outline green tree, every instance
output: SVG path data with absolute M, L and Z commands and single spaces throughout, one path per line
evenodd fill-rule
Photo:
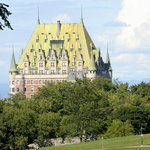
M 107 131 L 104 135 L 104 137 L 109 138 L 117 137 L 128 136 L 133 134 L 134 129 L 130 122 L 128 120 L 124 122 L 121 121 L 117 119 L 118 120 L 113 120 L 110 126 L 109 126 Z
M 35 119 L 36 117 L 35 112 L 29 109 L 23 109 L 17 108 L 14 106 L 4 106 L 3 111 L 0 115 L 0 135 L 1 139 L 0 143 L 1 149 L 7 149 L 5 150 L 14 149 L 18 150 L 22 149 L 23 150 L 27 144 L 28 143 L 32 142 L 35 138 L 36 132 L 34 125 Z
M 2 3 L 0 3 L 0 18 L 1 16 L 0 25 L 0 30 L 2 30 L 6 27 L 10 28 L 12 31 L 13 29 L 11 26 L 10 21 L 9 23 L 8 18 L 12 13 L 9 11 L 8 10 L 9 5 Z
M 36 122 L 36 125 L 38 133 L 37 142 L 38 142 L 40 146 L 46 146 L 44 142 L 46 139 L 55 138 L 56 138 L 59 133 L 59 129 L 60 117 L 58 113 L 50 112 L 47 113 L 39 114 Z

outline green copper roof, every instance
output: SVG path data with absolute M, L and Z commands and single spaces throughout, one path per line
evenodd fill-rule
M 12 51 L 12 57 L 11 59 L 10 70 L 8 71 L 12 72 L 17 71 L 15 58 L 14 53 L 14 51 Z
M 105 63 L 105 69 L 112 70 L 110 61 L 109 52 L 108 54 L 108 49 L 107 47 L 107 51 Z
M 91 51 L 91 56 L 89 68 L 88 70 L 96 70 L 96 66 L 95 65 L 93 53 Z

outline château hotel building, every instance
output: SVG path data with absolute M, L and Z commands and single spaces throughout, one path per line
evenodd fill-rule
M 109 55 L 107 50 L 106 58 L 105 63 L 101 56 L 100 49 L 96 48 L 86 29 L 82 17 L 80 23 L 73 23 L 63 24 L 59 21 L 55 24 L 40 24 L 39 18 L 35 29 L 30 39 L 22 53 L 17 64 L 15 60 L 14 51 L 12 52 L 12 56 L 9 73 L 10 87 L 10 94 L 15 94 L 19 92 L 23 92 L 26 97 L 29 98 L 36 92 L 38 91 L 38 88 L 43 86 L 47 82 L 61 82 L 65 80 L 70 81 L 75 81 L 76 78 L 83 79 L 87 78 L 92 79 L 98 76 L 109 78 L 112 78 L 112 70 Z

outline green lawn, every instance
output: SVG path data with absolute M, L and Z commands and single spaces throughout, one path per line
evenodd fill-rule
M 150 147 L 143 147 L 150 144 L 150 134 L 146 134 L 145 136 L 144 134 L 144 146 L 142 147 L 140 146 L 141 144 L 141 139 L 140 135 L 132 136 L 122 137 L 118 138 L 104 139 L 104 150 L 150 150 Z M 52 147 L 40 148 L 40 150 L 101 150 L 102 148 L 102 141 L 100 138 L 100 140 L 92 142 L 88 142 L 84 143 L 76 144 L 61 146 Z M 130 147 L 132 146 L 139 146 L 141 147 Z

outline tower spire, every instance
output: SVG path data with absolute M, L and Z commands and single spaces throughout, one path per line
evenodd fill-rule
M 39 13 L 39 6 L 38 9 L 38 21 L 37 19 L 38 24 L 40 24 Z
M 81 7 L 81 24 L 83 24 L 84 26 L 83 19 L 83 15 L 82 4 Z
M 13 72 L 17 71 L 15 58 L 14 53 L 14 45 L 12 51 L 12 58 L 11 59 L 10 70 L 8 71 Z
M 107 51 L 106 56 L 105 65 L 107 70 L 112 70 L 110 60 L 108 49 L 108 41 L 107 44 Z

